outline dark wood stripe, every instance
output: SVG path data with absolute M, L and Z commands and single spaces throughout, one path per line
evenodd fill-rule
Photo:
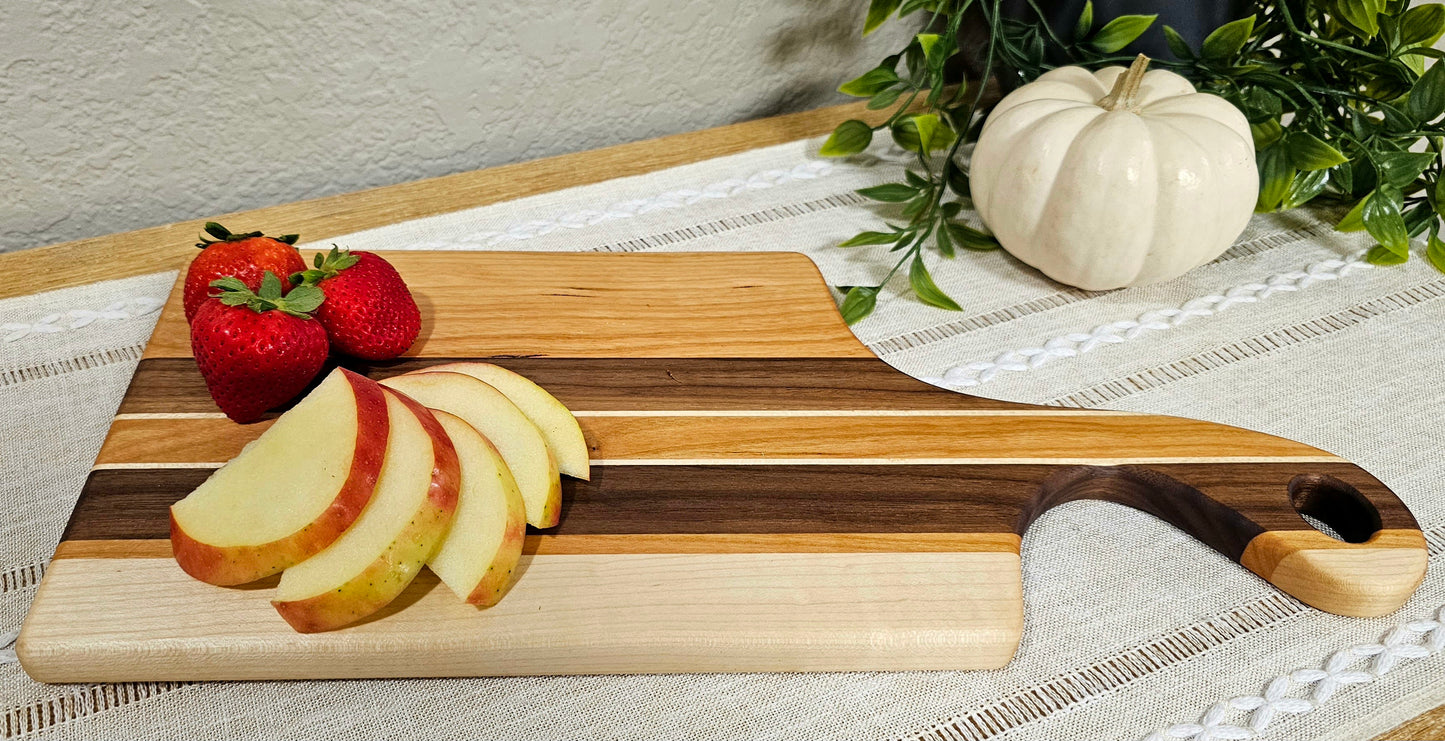
M 1019 553 L 1020 537 L 1012 533 L 888 533 L 680 534 L 575 535 L 533 534 L 526 536 L 522 552 L 527 555 L 664 554 L 821 553 L 962 553 L 966 552 Z M 172 558 L 171 542 L 161 539 L 128 540 L 65 540 L 57 547 L 54 558 Z
M 1032 406 L 963 395 L 933 386 L 899 372 L 880 360 L 864 358 L 732 359 L 578 358 L 493 358 L 485 359 L 529 377 L 575 411 L 722 410 L 1000 410 L 1037 408 Z M 200 413 L 217 411 L 191 358 L 148 358 L 141 361 L 118 412 L 123 413 Z M 407 358 L 378 364 L 348 363 L 347 367 L 376 380 L 430 366 L 473 359 L 439 358 Z
M 1025 465 L 608 466 L 595 468 L 590 483 L 565 478 L 561 525 L 546 532 L 559 535 L 755 533 L 1020 533 L 1046 509 L 1071 500 L 1094 499 L 1118 502 L 1160 516 L 1236 560 L 1250 539 L 1265 530 L 1309 530 L 1289 501 L 1292 493 L 1317 514 L 1358 519 L 1370 510 L 1338 504 L 1355 493 L 1377 505 L 1380 527 L 1417 528 L 1412 515 L 1378 480 L 1351 464 L 1184 464 L 1108 467 Z M 201 483 L 211 471 L 192 469 L 128 469 L 92 471 L 62 540 L 156 539 L 169 537 L 167 507 Z

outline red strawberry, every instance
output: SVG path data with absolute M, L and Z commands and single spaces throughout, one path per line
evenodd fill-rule
M 236 278 L 252 291 L 258 290 L 264 273 L 270 271 L 279 276 L 287 276 L 306 269 L 305 262 L 293 246 L 299 235 L 285 235 L 274 238 L 264 236 L 261 232 L 234 234 L 218 223 L 206 222 L 205 232 L 215 239 L 207 239 L 204 235 L 196 246 L 204 250 L 193 259 L 188 269 L 183 296 L 185 315 L 188 321 L 192 321 L 197 311 L 209 296 L 212 281 L 227 276 Z M 283 293 L 289 288 L 289 284 L 283 284 Z
M 329 353 L 325 329 L 308 315 L 324 300 L 320 290 L 306 286 L 295 287 L 283 298 L 280 279 L 267 270 L 256 293 L 235 277 L 224 277 L 211 283 L 219 291 L 199 307 L 191 327 L 191 343 L 194 356 L 211 395 L 223 412 L 237 423 L 258 420 L 265 411 L 290 401 L 307 387 L 323 367 Z
M 383 360 L 397 357 L 411 347 L 420 332 L 420 312 L 405 283 L 392 265 L 374 253 L 341 251 L 334 246 L 328 255 L 318 253 L 315 257 L 316 268 L 291 276 L 291 282 L 317 286 L 325 293 L 325 300 L 315 313 L 316 319 L 325 327 L 333 348 L 340 352 L 365 360 Z

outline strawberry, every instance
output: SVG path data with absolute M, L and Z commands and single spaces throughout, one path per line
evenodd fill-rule
M 227 276 L 236 278 L 250 290 L 257 290 L 266 271 L 272 272 L 279 276 L 287 276 L 306 269 L 305 261 L 293 246 L 299 235 L 285 235 L 274 238 L 265 236 L 260 232 L 234 234 L 217 222 L 206 222 L 204 231 L 214 240 L 202 235 L 196 246 L 203 251 L 193 259 L 188 269 L 183 294 L 183 304 L 187 320 L 192 321 L 197 311 L 209 296 L 212 281 Z M 283 284 L 283 293 L 291 286 Z
M 324 300 L 319 288 L 298 286 L 282 297 L 282 281 L 267 270 L 255 292 L 236 277 L 219 278 L 210 285 L 219 291 L 199 307 L 191 326 L 192 352 L 211 395 L 223 412 L 237 423 L 258 420 L 265 411 L 290 401 L 306 388 L 322 369 L 329 353 L 325 329 L 308 315 Z
M 365 360 L 383 360 L 397 357 L 411 347 L 420 332 L 420 312 L 405 283 L 392 265 L 374 253 L 342 251 L 333 246 L 329 254 L 316 254 L 314 262 L 315 268 L 290 276 L 293 283 L 317 286 L 326 296 L 314 317 L 325 327 L 332 346 L 337 351 Z

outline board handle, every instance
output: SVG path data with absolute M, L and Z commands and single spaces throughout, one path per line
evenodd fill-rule
M 1084 499 L 1110 501 L 1141 510 L 1175 525 L 1308 605 L 1339 615 L 1371 617 L 1387 614 L 1401 607 L 1424 579 L 1428 556 L 1426 541 L 1412 514 L 1390 489 L 1359 467 L 1344 463 L 1330 465 L 1328 473 L 1304 470 L 1261 482 L 1261 469 L 1241 463 L 1238 479 L 1204 489 L 1143 466 L 1079 466 L 1061 470 L 1044 481 L 1034 499 L 1023 510 L 1017 531 L 1021 535 L 1042 513 L 1059 504 Z M 1323 522 L 1340 534 L 1338 539 L 1316 528 L 1304 514 Z

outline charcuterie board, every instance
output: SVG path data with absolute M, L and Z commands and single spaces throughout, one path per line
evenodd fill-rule
M 423 310 L 423 334 L 406 358 L 347 367 L 377 379 L 440 363 L 479 358 L 519 371 L 553 393 L 577 414 L 592 454 L 592 481 L 564 480 L 560 525 L 528 533 L 517 580 L 505 600 L 485 610 L 462 604 L 425 571 L 391 607 L 357 625 L 326 633 L 298 634 L 282 621 L 265 598 L 275 579 L 241 588 L 219 588 L 189 578 L 171 559 L 167 510 L 265 429 L 267 421 L 237 426 L 218 413 L 193 362 L 177 289 L 164 309 L 32 606 L 16 650 L 30 676 L 47 682 L 686 672 L 968 669 L 1003 666 L 1017 648 L 1023 622 L 1019 537 L 1051 506 L 1079 499 L 1109 500 L 1159 516 L 1311 606 L 1346 615 L 1380 615 L 1400 607 L 1425 575 L 1426 542 L 1406 506 L 1376 478 L 1346 460 L 1286 439 L 1206 422 L 1139 414 L 1029 406 L 957 394 L 916 381 L 875 358 L 846 328 L 820 275 L 808 258 L 794 254 L 580 254 L 388 252 Z M 1339 538 L 1317 530 L 1301 512 L 1331 524 Z

